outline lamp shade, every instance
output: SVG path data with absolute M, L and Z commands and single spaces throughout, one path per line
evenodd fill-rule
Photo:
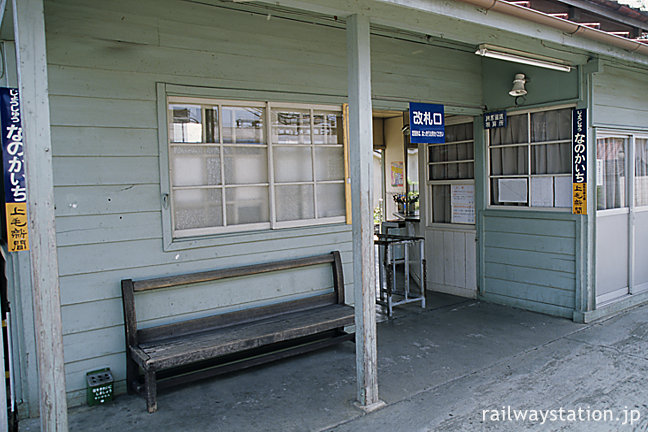
M 513 88 L 509 91 L 509 95 L 515 97 L 523 96 L 527 94 L 527 90 L 525 88 L 526 79 L 524 74 L 516 74 L 513 83 Z

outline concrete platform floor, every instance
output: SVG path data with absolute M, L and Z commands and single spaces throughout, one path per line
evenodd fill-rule
M 396 310 L 395 318 L 378 324 L 379 378 L 380 395 L 387 407 L 367 415 L 355 408 L 355 369 L 354 344 L 347 342 L 336 347 L 269 365 L 165 391 L 159 395 L 157 414 L 147 414 L 143 398 L 121 395 L 109 404 L 93 408 L 76 408 L 69 411 L 69 430 L 86 432 L 101 431 L 331 431 L 335 432 L 521 430 L 570 430 L 583 431 L 648 430 L 648 306 L 640 307 L 602 322 L 586 325 L 511 308 L 443 295 L 433 295 L 425 311 L 412 304 Z M 508 420 L 508 407 L 538 416 L 538 420 Z M 39 430 L 39 420 L 27 420 L 20 423 L 20 432 Z M 542 413 L 548 416 L 543 424 L 540 410 L 556 410 Z M 606 416 L 607 421 L 594 421 L 599 415 Z

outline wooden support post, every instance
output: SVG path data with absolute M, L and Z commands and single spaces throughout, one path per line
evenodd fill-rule
M 22 113 L 29 217 L 30 251 L 32 266 L 34 320 L 40 392 L 41 431 L 67 431 L 67 410 L 60 302 L 54 208 L 53 177 L 45 32 L 43 0 L 12 0 L 20 97 Z
M 365 410 L 374 410 L 383 404 L 378 397 L 375 296 L 375 278 L 373 232 L 373 216 L 371 187 L 373 179 L 372 174 L 373 155 L 370 44 L 369 20 L 366 16 L 352 15 L 347 18 L 348 86 L 349 102 L 349 155 L 352 189 L 352 213 L 354 289 L 356 336 L 357 396 L 358 406 Z

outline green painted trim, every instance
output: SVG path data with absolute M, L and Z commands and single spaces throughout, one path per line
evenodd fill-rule
M 485 253 L 484 230 L 484 211 L 488 197 L 486 174 L 487 173 L 486 160 L 486 148 L 485 131 L 483 127 L 483 116 L 480 115 L 473 118 L 474 160 L 475 201 L 476 221 L 476 235 L 477 243 L 476 252 L 477 290 L 479 296 L 485 294 Z
M 169 158 L 168 152 L 167 109 L 166 103 L 167 91 L 167 84 L 156 82 L 157 102 L 158 138 L 159 152 L 160 180 L 160 202 L 162 217 L 163 248 L 166 252 L 173 243 L 171 221 L 170 199 Z M 165 195 L 167 204 L 165 207 Z

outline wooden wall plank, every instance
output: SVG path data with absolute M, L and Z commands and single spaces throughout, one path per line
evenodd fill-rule
M 250 256 L 250 249 L 254 250 L 254 257 L 261 262 L 265 261 L 262 257 L 282 251 L 285 258 L 311 254 L 304 251 L 315 249 L 330 251 L 336 249 L 341 245 L 349 242 L 348 232 L 339 234 L 301 237 L 294 239 L 290 242 L 275 242 L 239 243 L 220 247 L 216 249 L 206 248 L 187 251 L 180 251 L 164 252 L 160 241 L 156 239 L 125 242 L 59 247 L 60 275 L 68 275 L 153 265 L 176 263 L 181 267 L 188 262 L 213 259 L 216 253 L 219 257 Z
M 574 258 L 568 255 L 557 254 L 520 250 L 514 250 L 496 247 L 489 247 L 484 259 L 488 263 L 495 263 L 517 265 L 523 267 L 531 267 L 548 270 L 564 272 L 570 274 L 575 274 L 575 262 Z
M 515 233 L 524 234 L 530 234 L 542 236 L 575 238 L 575 223 L 572 221 L 556 220 L 540 219 L 522 219 L 514 217 L 487 217 L 485 220 L 485 230 L 489 232 Z
M 61 126 L 122 127 L 145 128 L 157 128 L 157 112 L 155 102 L 149 101 L 90 98 L 66 96 L 50 96 L 52 126 Z
M 60 156 L 149 156 L 158 157 L 157 129 L 118 128 L 54 126 L 52 130 L 53 150 L 55 157 Z
M 103 243 L 149 239 L 161 239 L 161 213 L 153 212 L 124 213 L 118 214 L 57 217 L 56 221 L 57 231 L 57 243 L 59 247 Z
M 573 239 L 558 237 L 543 237 L 536 235 L 529 235 L 513 233 L 494 233 L 486 231 L 484 236 L 486 247 L 495 247 L 508 248 L 518 250 L 527 250 L 563 254 L 573 256 L 575 251 L 575 240 Z
M 101 70 L 88 68 L 49 64 L 48 70 L 50 89 L 50 95 L 88 97 L 110 99 L 146 100 L 155 101 L 156 97 L 155 87 L 150 83 L 156 79 L 150 74 L 137 74 L 126 72 Z
M 121 298 L 120 285 L 120 280 L 128 278 L 141 279 L 178 274 L 178 266 L 172 265 L 161 265 L 157 266 L 143 267 L 131 269 L 122 269 L 97 273 L 91 273 L 62 277 L 60 282 L 61 286 L 61 300 L 63 306 L 83 303 L 88 303 L 96 301 Z M 342 252 L 346 291 L 352 290 L 352 254 L 350 250 Z M 225 264 L 216 260 L 204 262 L 196 262 L 188 264 L 187 272 L 201 271 L 222 268 Z M 352 304 L 353 300 L 352 295 L 347 297 L 347 303 Z M 231 258 L 235 263 L 242 262 L 239 258 Z
M 70 186 L 121 185 L 150 184 L 159 182 L 159 162 L 157 157 L 141 156 L 116 157 L 112 156 L 88 157 L 69 157 L 55 157 L 53 162 L 56 175 L 55 186 Z
M 487 262 L 485 273 L 486 277 L 525 283 L 533 284 L 566 290 L 573 292 L 575 289 L 575 276 L 566 273 L 528 267 L 521 267 L 519 266 Z
M 574 307 L 575 304 L 573 292 L 544 286 L 506 280 L 486 278 L 486 291 L 489 293 L 519 299 L 564 307 Z
M 645 119 L 648 113 L 644 95 L 648 92 L 648 80 L 645 73 L 638 71 L 606 64 L 603 71 L 593 75 L 592 94 L 593 92 L 592 120 L 594 125 L 617 125 L 623 127 L 631 127 L 646 128 Z
M 485 292 L 481 297 L 485 300 L 504 305 L 535 311 L 540 313 L 572 319 L 573 315 L 573 308 L 527 300 L 510 297 L 492 293 Z
M 111 214 L 127 212 L 150 211 L 161 211 L 161 201 L 158 183 L 141 185 L 101 186 L 61 187 L 55 187 L 55 204 L 56 216 L 73 216 L 88 215 Z

